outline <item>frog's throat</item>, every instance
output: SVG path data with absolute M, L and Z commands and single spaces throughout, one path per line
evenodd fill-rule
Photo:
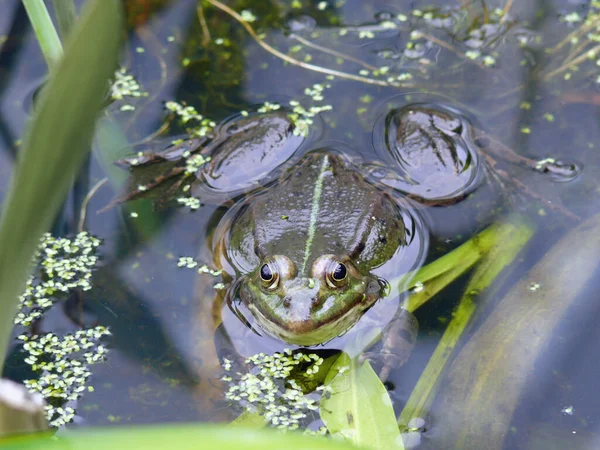
M 322 194 L 323 182 L 325 175 L 329 168 L 329 158 L 326 154 L 323 158 L 320 171 L 314 188 L 312 203 L 312 207 L 307 239 L 304 253 L 304 257 L 300 273 L 305 273 L 306 266 L 308 262 L 311 248 L 316 229 L 316 224 L 320 207 L 320 199 Z

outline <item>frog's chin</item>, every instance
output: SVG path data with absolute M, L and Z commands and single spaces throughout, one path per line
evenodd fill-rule
M 296 324 L 289 324 L 286 328 L 268 319 L 253 305 L 247 305 L 251 312 L 264 331 L 276 338 L 290 344 L 308 347 L 323 344 L 343 334 L 351 328 L 359 319 L 364 314 L 365 310 L 357 308 L 347 312 L 346 314 L 328 323 L 312 329 L 305 324 L 300 323 Z

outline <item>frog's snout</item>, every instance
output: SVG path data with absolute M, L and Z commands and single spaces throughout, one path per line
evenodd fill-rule
M 283 287 L 285 293 L 284 304 L 288 309 L 294 306 L 300 307 L 309 306 L 317 300 L 320 287 L 320 282 L 318 279 L 307 277 L 299 277 L 285 282 Z

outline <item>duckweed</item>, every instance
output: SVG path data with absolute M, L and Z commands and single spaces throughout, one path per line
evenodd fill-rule
M 310 378 L 319 371 L 319 366 L 323 363 L 323 359 L 316 354 L 294 353 L 289 349 L 285 349 L 282 353 L 275 353 L 271 355 L 260 353 L 247 358 L 245 362 L 251 367 L 248 373 L 232 372 L 232 361 L 224 359 L 221 365 L 227 374 L 221 379 L 230 385 L 226 395 L 226 399 L 248 411 L 260 414 L 270 426 L 283 430 L 297 430 L 303 425 L 311 412 L 318 410 L 318 399 L 320 395 L 325 395 L 329 388 L 325 386 L 319 386 L 313 394 L 305 395 L 301 387 L 292 376 L 292 372 L 300 364 L 309 364 L 304 373 Z M 317 431 L 311 431 L 310 434 L 324 434 L 327 430 L 322 428 Z
M 19 335 L 17 339 L 22 342 L 26 356 L 24 360 L 39 377 L 24 381 L 29 391 L 41 394 L 47 402 L 46 413 L 50 426 L 59 427 L 71 421 L 75 415 L 75 409 L 68 403 L 76 400 L 86 391 L 93 391 L 93 387 L 87 383 L 91 373 L 88 366 L 105 360 L 107 351 L 100 341 L 111 333 L 104 326 L 98 326 L 93 328 L 80 330 L 61 337 L 54 333 L 39 335 L 26 332 Z M 37 276 L 31 276 L 20 299 L 19 311 L 14 320 L 14 324 L 28 327 L 41 318 L 48 309 L 75 289 L 86 291 L 92 288 L 91 282 L 92 270 L 98 261 L 96 250 L 102 241 L 86 232 L 81 232 L 72 239 L 54 237 L 48 233 L 44 234 L 40 242 L 35 258 L 38 263 Z

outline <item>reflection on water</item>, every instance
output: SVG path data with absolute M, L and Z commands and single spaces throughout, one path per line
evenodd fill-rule
M 94 275 L 96 286 L 77 307 L 86 324 L 102 323 L 113 331 L 109 363 L 95 367 L 92 379 L 96 389 L 78 402 L 82 424 L 150 422 L 215 418 L 198 407 L 198 380 L 215 361 L 213 341 L 230 343 L 242 353 L 281 348 L 281 341 L 250 339 L 234 314 L 224 304 L 224 290 L 213 288 L 218 282 L 227 285 L 238 275 L 232 270 L 216 277 L 176 267 L 179 258 L 187 255 L 212 268 L 221 264 L 209 243 L 218 224 L 231 220 L 227 210 L 249 185 L 271 182 L 306 151 L 327 144 L 347 151 L 370 183 L 412 195 L 417 217 L 424 216 L 430 232 L 427 262 L 449 252 L 495 219 L 519 212 L 535 225 L 537 232 L 510 272 L 490 290 L 469 331 L 475 334 L 507 292 L 564 234 L 598 211 L 598 122 L 597 18 L 587 2 L 415 2 L 230 2 L 229 6 L 243 15 L 262 45 L 230 16 L 207 4 L 198 11 L 196 1 L 154 2 L 154 11 L 137 11 L 129 1 L 129 40 L 122 64 L 139 82 L 144 95 L 124 97 L 114 102 L 98 131 L 97 147 L 90 166 L 91 185 L 107 176 L 111 188 L 101 187 L 88 204 L 87 229 L 103 239 L 102 265 Z M 593 277 L 579 295 L 580 309 L 568 310 L 552 331 L 538 360 L 540 364 L 524 388 L 513 424 L 517 434 L 505 445 L 537 448 L 551 436 L 559 443 L 575 430 L 586 443 L 597 439 L 596 346 L 592 337 L 595 307 L 583 301 L 598 289 Z M 33 91 L 47 70 L 17 0 L 3 1 L 0 16 L 0 199 L 4 196 Z M 465 285 L 459 279 L 417 311 L 421 335 L 409 363 L 390 375 L 396 409 L 400 412 L 449 319 Z M 151 193 L 156 198 L 201 197 L 197 204 L 157 203 L 168 208 L 153 211 L 149 200 L 137 200 L 96 215 L 115 195 Z M 42 331 L 68 332 L 78 327 L 57 307 L 38 325 Z M 209 160 L 198 180 L 187 168 L 195 152 L 208 156 L 216 148 L 233 157 Z M 129 142 L 154 149 L 159 171 L 141 169 L 147 156 L 137 157 Z M 440 449 L 435 421 L 443 422 L 433 409 L 422 443 Z M 273 121 L 247 139 L 257 108 L 273 109 L 275 104 L 282 106 L 262 116 Z M 207 132 L 166 151 L 155 143 L 198 131 L 201 124 Z M 5 374 L 18 379 L 26 377 L 16 345 Z M 391 302 L 378 302 L 371 312 L 375 323 L 400 301 L 396 294 Z M 68 201 L 62 223 L 75 223 L 80 212 Z M 301 122 L 308 136 L 295 135 L 289 125 L 288 112 Z M 164 109 L 168 100 L 196 107 L 187 117 L 176 108 Z M 259 164 L 241 149 L 261 149 L 268 140 Z M 211 204 L 202 183 L 228 195 L 214 195 Z M 223 325 L 214 338 L 215 320 L 223 308 Z M 128 157 L 125 171 L 111 163 Z M 566 251 L 558 263 L 568 266 L 571 252 Z M 314 195 L 312 184 L 296 195 Z M 129 172 L 141 174 L 126 181 Z

